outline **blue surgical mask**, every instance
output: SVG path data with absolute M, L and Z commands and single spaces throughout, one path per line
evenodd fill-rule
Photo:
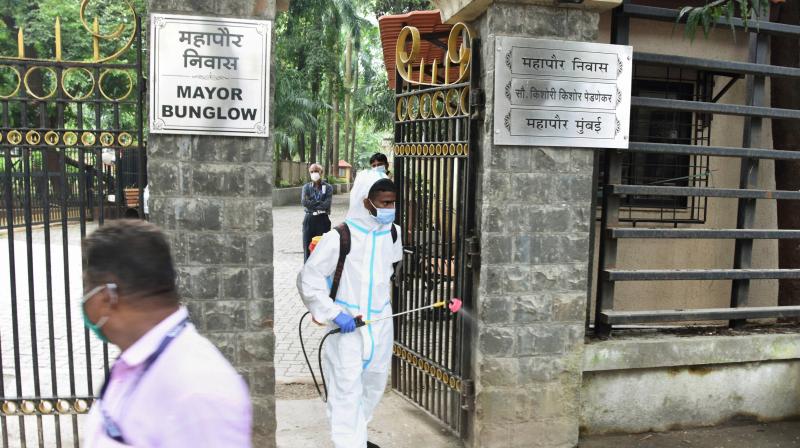
M 108 320 L 108 316 L 104 316 L 96 323 L 91 322 L 86 312 L 85 305 L 87 302 L 105 288 L 108 288 L 110 293 L 115 295 L 116 291 L 116 284 L 106 284 L 94 288 L 84 295 L 81 302 L 82 313 L 85 326 L 94 333 L 97 338 L 104 343 L 108 343 L 109 341 L 106 335 L 102 332 L 102 328 Z
M 381 208 L 375 207 L 374 203 L 370 202 L 376 210 L 376 216 L 373 216 L 379 224 L 384 225 L 393 223 L 395 220 L 395 208 Z
M 387 171 L 385 166 L 384 165 L 380 165 L 372 169 L 375 171 L 385 174 L 386 172 Z

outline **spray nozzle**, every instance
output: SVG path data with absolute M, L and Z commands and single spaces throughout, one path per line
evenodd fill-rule
M 450 300 L 437 302 L 432 305 L 433 308 L 442 308 L 446 306 L 452 313 L 456 313 L 461 309 L 462 305 L 462 301 L 457 298 L 451 298 Z

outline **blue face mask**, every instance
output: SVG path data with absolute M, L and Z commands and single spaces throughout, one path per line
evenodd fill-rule
M 379 224 L 384 225 L 393 223 L 395 219 L 395 208 L 379 208 L 374 205 L 370 199 L 370 202 L 376 210 L 376 216 L 373 216 Z
M 378 166 L 373 168 L 374 171 L 385 174 L 386 172 L 386 168 L 384 165 L 380 165 Z

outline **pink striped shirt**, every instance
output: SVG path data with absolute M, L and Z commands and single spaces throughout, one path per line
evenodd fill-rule
M 110 448 L 127 446 L 172 448 L 237 447 L 249 448 L 251 444 L 251 408 L 247 385 L 219 351 L 189 323 L 166 348 L 140 380 L 146 359 L 155 352 L 166 335 L 188 316 L 186 308 L 182 307 L 151 330 L 120 355 L 114 366 L 102 405 L 108 415 L 119 427 L 129 446 L 116 442 L 107 436 L 99 407 L 102 401 L 96 401 L 88 415 L 83 446 L 89 448 Z

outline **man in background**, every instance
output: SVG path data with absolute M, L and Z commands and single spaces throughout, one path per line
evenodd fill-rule
M 377 171 L 387 176 L 387 177 L 391 177 L 389 171 L 389 164 L 387 156 L 384 154 L 379 152 L 371 155 L 369 162 L 372 170 Z
M 303 239 L 304 261 L 308 259 L 310 253 L 309 248 L 311 241 L 314 237 L 322 235 L 331 230 L 330 216 L 333 191 L 333 187 L 322 179 L 323 169 L 321 165 L 315 163 L 309 166 L 309 175 L 312 181 L 303 186 L 301 193 L 301 203 L 305 210 L 305 215 L 303 223 Z

